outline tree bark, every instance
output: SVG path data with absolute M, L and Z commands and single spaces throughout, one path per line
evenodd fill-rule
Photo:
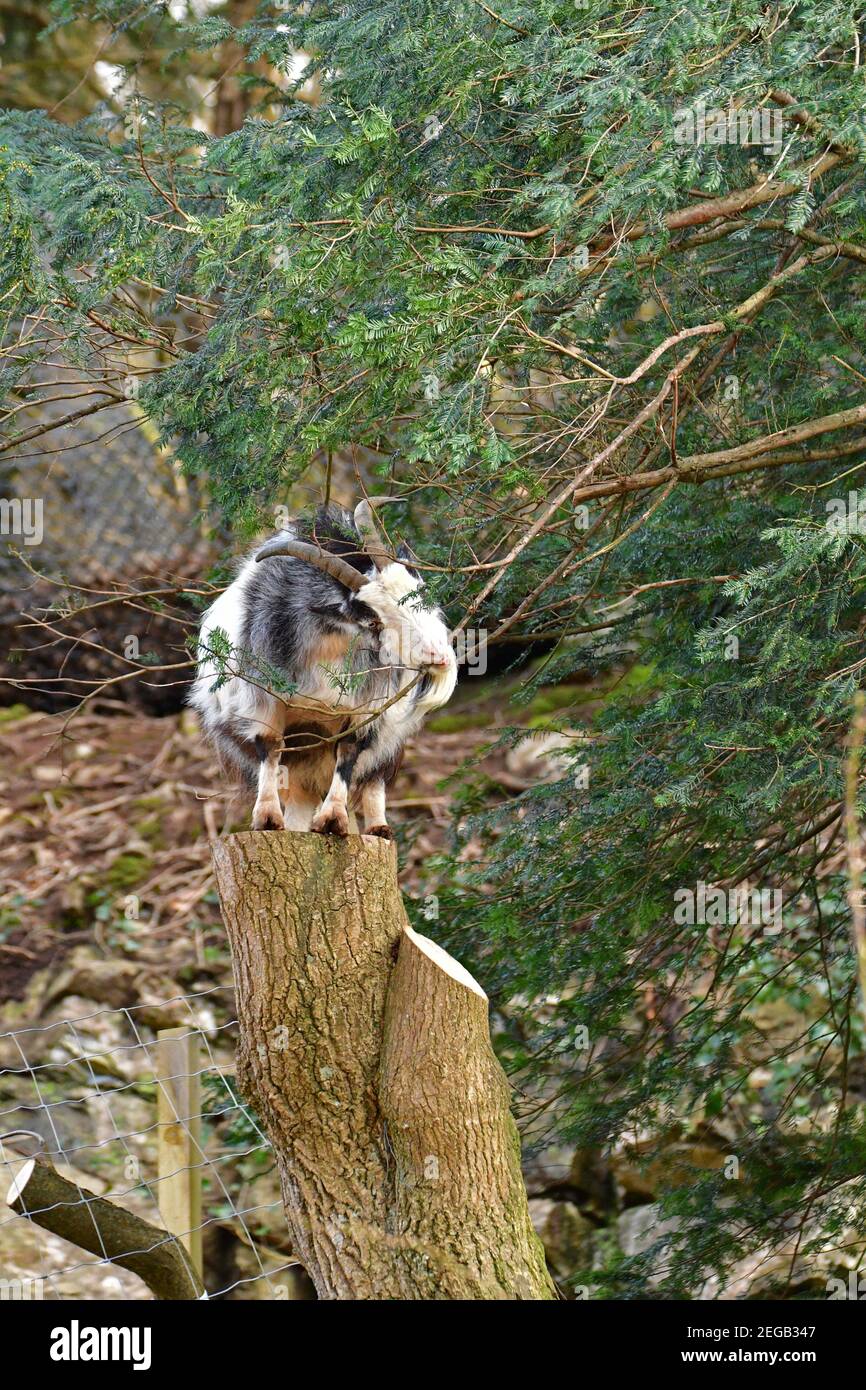
M 399 890 L 394 845 L 379 838 L 356 836 L 340 839 L 300 833 L 249 832 L 225 837 L 213 845 L 217 879 L 234 962 L 240 1033 L 237 1075 L 242 1092 L 265 1126 L 274 1147 L 293 1246 L 323 1299 L 547 1299 L 556 1297 L 540 1244 L 532 1229 L 520 1167 L 519 1139 L 509 1108 L 509 1086 L 490 1046 L 486 995 L 468 973 L 445 952 L 410 929 Z
M 117 1204 L 69 1181 L 43 1160 L 28 1160 L 19 1171 L 6 1197 L 7 1204 L 18 1214 L 102 1259 L 107 1259 L 137 1274 L 160 1300 L 194 1300 L 204 1297 L 204 1287 L 183 1246 L 172 1234 L 153 1225 Z

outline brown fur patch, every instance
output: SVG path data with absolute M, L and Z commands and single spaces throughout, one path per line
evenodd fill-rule
M 322 635 L 317 644 L 315 649 L 310 655 L 312 664 L 322 664 L 333 665 L 342 662 L 348 652 L 350 641 L 350 634 L 344 633 L 332 633 Z
M 286 728 L 283 737 L 282 765 L 288 778 L 288 794 L 290 801 L 292 786 L 320 801 L 325 796 L 333 776 L 336 760 L 336 743 L 324 741 L 342 728 L 343 720 L 311 722 L 308 714 L 292 710 L 290 706 L 287 710 Z

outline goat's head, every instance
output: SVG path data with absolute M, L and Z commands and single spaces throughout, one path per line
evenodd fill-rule
M 290 556 L 310 563 L 349 589 L 356 600 L 371 610 L 379 625 L 380 660 L 386 665 L 425 670 L 449 668 L 455 660 L 445 623 L 439 610 L 426 606 L 423 599 L 423 581 L 403 562 L 410 557 L 401 550 L 395 557 L 378 529 L 369 502 L 363 501 L 355 508 L 354 521 L 372 566 L 366 577 L 340 557 L 316 545 L 281 535 L 266 543 L 256 555 L 257 560 L 279 555 Z

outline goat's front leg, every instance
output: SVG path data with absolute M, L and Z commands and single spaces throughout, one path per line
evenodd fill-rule
M 255 740 L 255 747 L 259 760 L 257 795 L 253 812 L 252 825 L 253 830 L 281 830 L 285 827 L 279 792 L 279 774 L 281 750 L 281 738 L 275 738 L 258 736 Z
M 348 802 L 351 779 L 358 753 L 357 747 L 353 742 L 338 744 L 336 765 L 328 792 L 319 810 L 312 820 L 311 830 L 318 833 L 333 834 L 343 837 L 349 834 L 349 817 Z
M 364 833 L 386 839 L 393 839 L 393 833 L 386 820 L 386 794 L 384 777 L 375 777 L 364 784 L 361 794 L 361 809 L 364 820 Z

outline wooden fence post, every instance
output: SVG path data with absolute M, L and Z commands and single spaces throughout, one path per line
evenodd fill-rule
M 162 1029 L 157 1032 L 158 1150 L 158 1198 L 161 1217 L 166 1229 L 178 1237 L 189 1254 L 193 1266 L 198 1275 L 202 1275 L 201 1197 L 203 1156 L 200 1146 L 201 1097 L 198 1035 L 188 1027 Z

